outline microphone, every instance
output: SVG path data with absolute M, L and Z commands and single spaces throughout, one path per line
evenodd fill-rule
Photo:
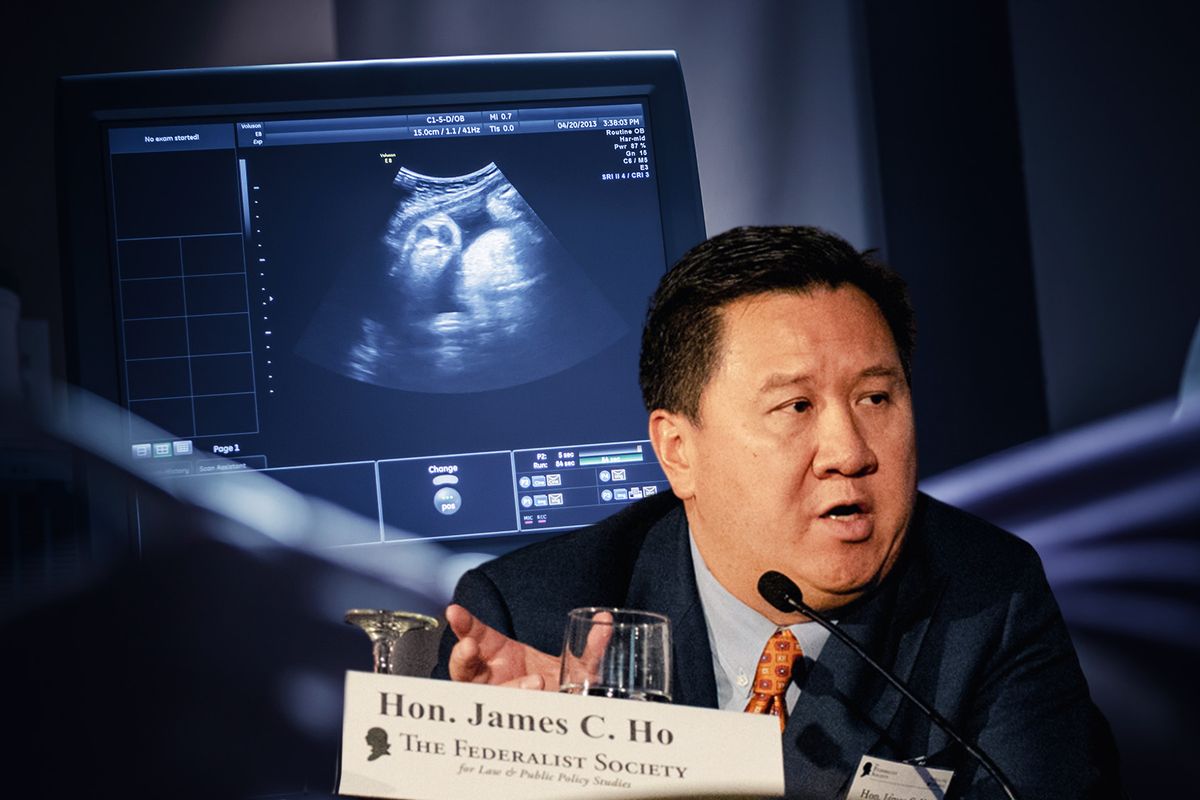
M 965 740 L 943 716 L 912 693 L 904 683 L 890 671 L 875 661 L 861 646 L 823 615 L 804 603 L 801 590 L 792 580 L 782 573 L 772 570 L 761 574 L 757 587 L 760 595 L 775 608 L 786 613 L 799 612 L 813 620 L 848 647 L 868 664 L 981 764 L 1000 786 L 1010 800 L 1016 800 L 1016 795 L 998 767 L 987 754 Z

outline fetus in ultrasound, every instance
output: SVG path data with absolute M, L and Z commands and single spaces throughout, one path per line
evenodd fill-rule
M 628 331 L 625 323 L 523 197 L 494 163 L 475 172 L 455 177 L 428 176 L 403 168 L 394 180 L 402 196 L 390 217 L 383 240 L 386 263 L 362 271 L 348 270 L 317 313 L 296 350 L 306 358 L 356 380 L 385 387 L 424 392 L 474 392 L 517 385 L 559 372 L 596 354 Z

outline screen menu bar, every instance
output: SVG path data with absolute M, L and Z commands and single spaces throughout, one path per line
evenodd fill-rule
M 110 153 L 125 153 L 246 147 L 260 147 L 355 142 L 595 131 L 613 131 L 612 135 L 644 136 L 646 123 L 643 105 L 633 103 L 550 108 L 448 111 L 330 118 L 274 120 L 163 126 L 152 128 L 114 128 L 109 131 Z

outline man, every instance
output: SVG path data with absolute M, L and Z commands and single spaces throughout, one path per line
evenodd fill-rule
M 1068 635 L 1033 548 L 1011 535 L 919 493 L 909 369 L 915 332 L 906 290 L 898 276 L 833 235 L 809 227 L 733 229 L 694 248 L 664 278 L 652 302 L 643 337 L 640 376 L 652 445 L 674 491 L 633 505 L 598 525 L 525 548 L 467 573 L 458 585 L 436 676 L 553 690 L 566 612 L 577 606 L 621 606 L 665 613 L 673 620 L 674 702 L 786 715 L 782 732 L 787 794 L 796 797 L 844 797 L 863 754 L 953 769 L 952 796 L 1003 797 L 999 786 L 945 734 L 846 647 L 799 614 L 781 613 L 757 594 L 757 581 L 764 571 L 779 569 L 795 581 L 809 606 L 825 613 L 993 758 L 1023 798 L 1119 796 L 1111 733 L 1092 703 Z M 765 643 L 803 653 L 780 691 L 763 693 L 753 677 Z

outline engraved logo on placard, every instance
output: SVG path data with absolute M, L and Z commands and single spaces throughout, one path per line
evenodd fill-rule
M 373 761 L 382 756 L 391 755 L 387 732 L 383 728 L 373 727 L 366 734 L 365 741 L 371 749 L 371 753 L 366 760 Z

